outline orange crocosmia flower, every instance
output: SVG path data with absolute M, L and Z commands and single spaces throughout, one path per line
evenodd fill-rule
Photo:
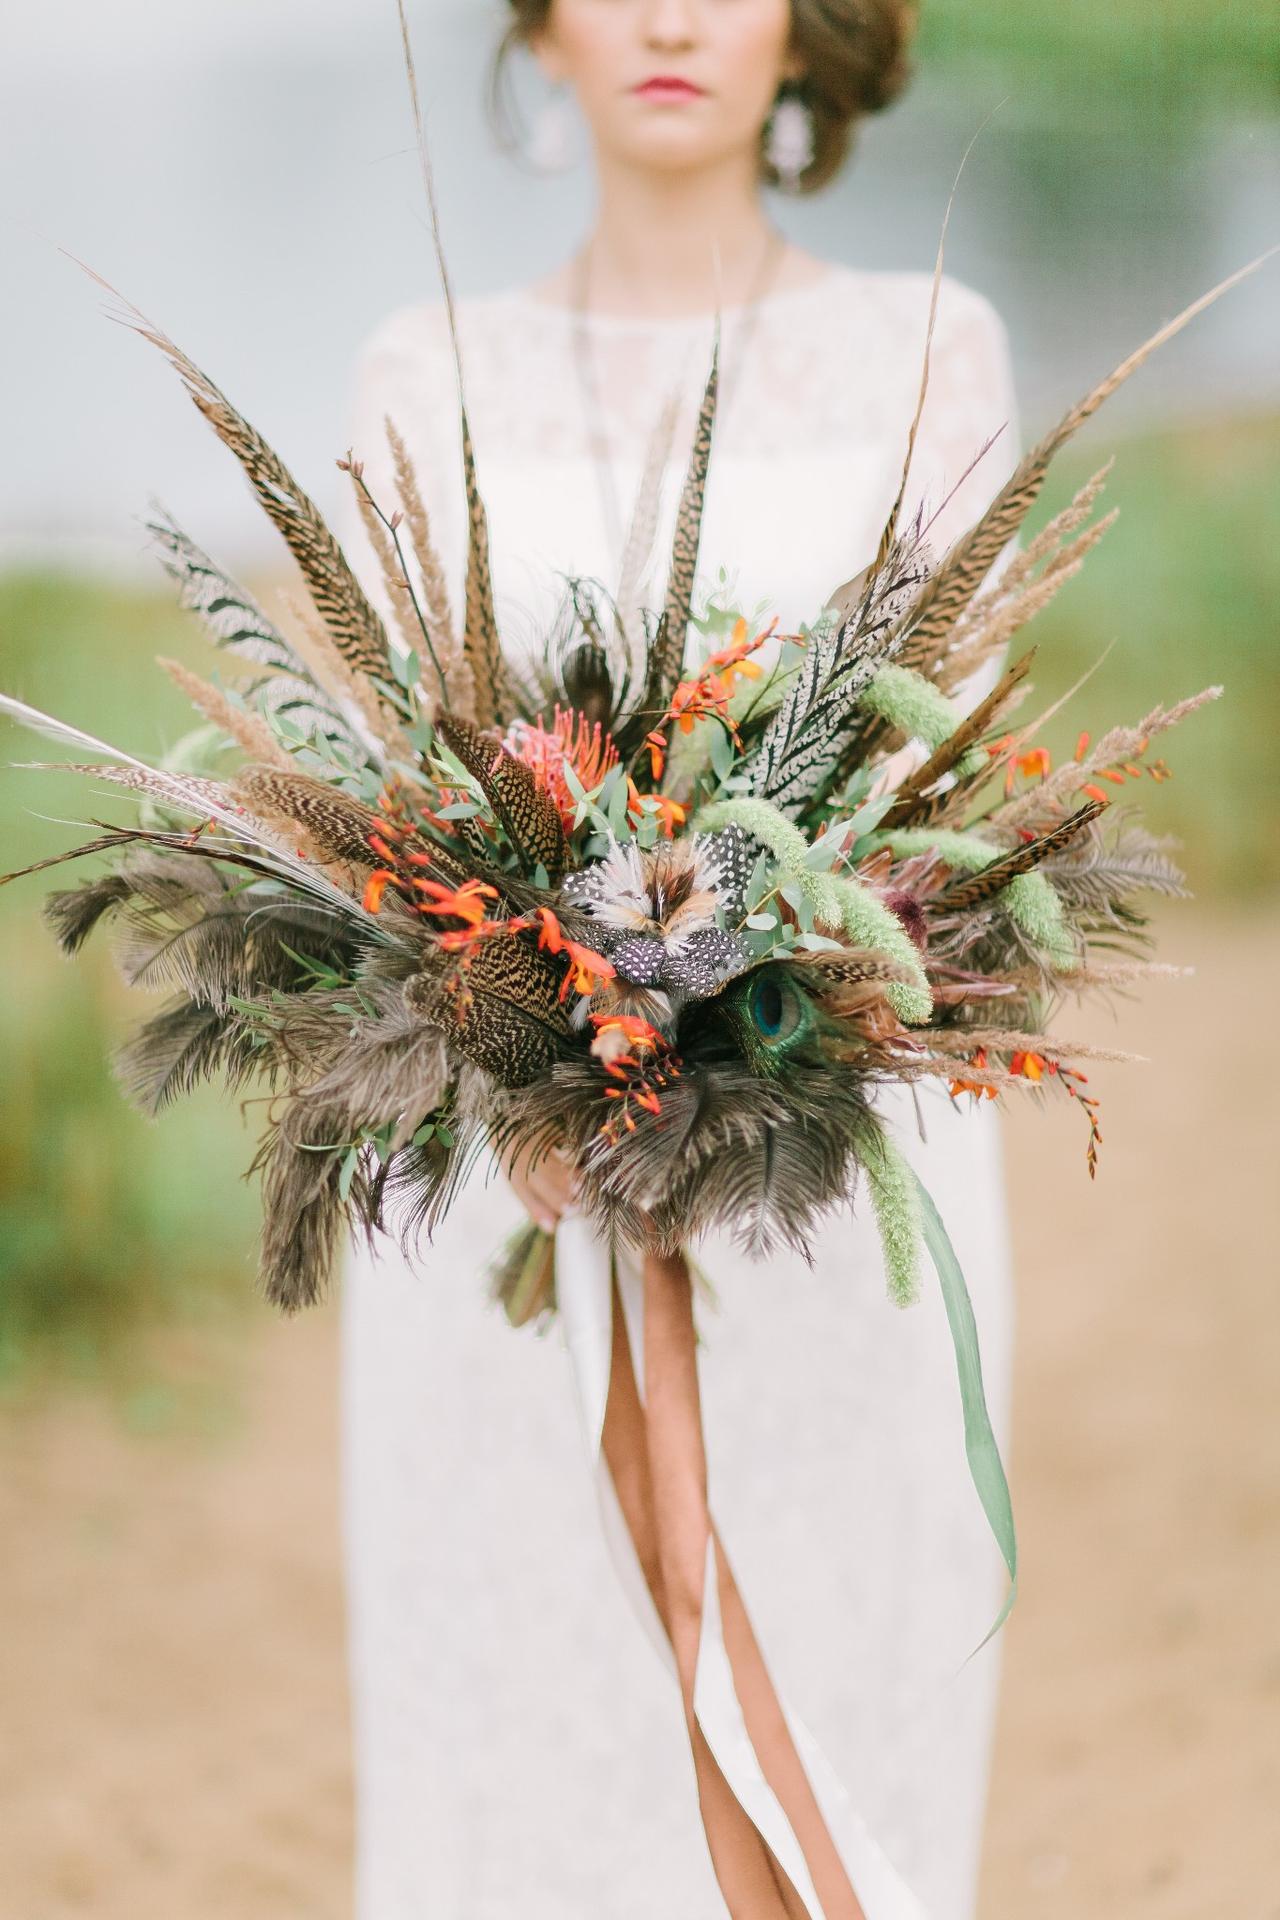
M 1038 773 L 1041 778 L 1046 778 L 1051 770 L 1051 758 L 1048 748 L 1038 747 L 1019 756 L 1017 762 L 1019 772 L 1025 777 L 1030 778 Z
M 498 898 L 496 888 L 473 879 L 465 882 L 460 888 L 453 889 L 424 877 L 414 880 L 414 887 L 432 897 L 420 905 L 420 912 L 463 919 L 471 928 L 476 928 L 487 919 L 486 901 Z
M 593 994 L 601 982 L 615 977 L 615 968 L 605 957 L 578 943 L 562 936 L 562 948 L 571 963 L 560 988 L 559 999 L 563 1001 L 571 990 L 585 996 Z
M 949 1082 L 949 1090 L 952 1096 L 957 1096 L 962 1093 L 968 1093 L 978 1100 L 987 1099 L 995 1100 L 998 1096 L 998 1090 L 993 1084 L 967 1081 L 960 1079 Z
M 570 965 L 562 984 L 559 998 L 563 1000 L 571 989 L 583 994 L 595 993 L 598 982 L 615 977 L 615 968 L 605 957 L 566 936 L 554 912 L 550 908 L 540 907 L 535 910 L 535 917 L 540 927 L 538 939 L 539 948 L 568 957 Z
M 392 872 L 386 869 L 374 870 L 367 880 L 363 895 L 362 906 L 367 913 L 376 914 L 380 911 L 382 899 L 386 886 L 397 878 Z
M 661 780 L 665 767 L 667 742 L 663 733 L 656 729 L 647 735 L 645 744 L 649 752 L 651 765 L 651 776 L 656 781 Z
M 950 1082 L 950 1092 L 953 1097 L 963 1092 L 969 1093 L 976 1099 L 994 1099 L 998 1097 L 998 1089 L 994 1085 L 983 1082 L 974 1082 L 959 1078 Z M 980 1047 L 972 1055 L 969 1065 L 979 1069 L 985 1069 L 989 1063 L 986 1048 Z
M 1015 1076 L 1027 1078 L 1037 1083 L 1042 1079 L 1047 1064 L 1044 1057 L 1034 1052 L 1019 1052 L 1014 1054 L 1010 1063 L 1010 1072 Z
M 539 926 L 538 948 L 558 954 L 565 949 L 565 937 L 555 914 L 550 908 L 540 906 L 535 911 L 535 916 Z
M 652 1024 L 641 1016 L 607 1012 L 590 1014 L 590 1021 L 597 1031 L 597 1035 L 617 1034 L 625 1038 L 628 1044 L 647 1050 L 655 1050 L 663 1045 L 662 1035 Z
M 603 1064 L 606 1072 L 616 1079 L 626 1080 L 628 1068 L 640 1067 L 640 1054 L 658 1051 L 662 1044 L 662 1037 L 643 1017 L 617 1014 L 591 1014 L 590 1019 L 597 1031 L 591 1045 L 591 1054 Z
M 1110 796 L 1101 788 L 1094 783 L 1085 783 L 1081 789 L 1084 794 L 1104 805 L 1110 805 Z
M 508 931 L 507 924 L 500 922 L 482 921 L 477 924 L 458 929 L 447 930 L 437 935 L 437 942 L 442 951 L 453 953 L 469 953 L 483 938 Z
M 673 838 L 677 828 L 684 826 L 687 816 L 687 810 L 681 803 L 660 794 L 657 798 L 658 806 L 658 813 L 663 833 L 669 838 Z

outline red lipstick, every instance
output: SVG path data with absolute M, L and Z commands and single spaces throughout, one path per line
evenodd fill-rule
M 672 75 L 655 75 L 638 85 L 632 90 L 637 97 L 658 102 L 678 103 L 704 98 L 704 90 L 685 78 Z

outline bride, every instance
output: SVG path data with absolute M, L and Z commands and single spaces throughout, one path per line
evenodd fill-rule
M 656 597 L 718 311 L 724 376 L 702 540 L 703 585 L 723 605 L 767 610 L 793 631 L 869 560 L 894 496 L 916 400 L 930 296 L 930 274 L 840 267 L 785 243 L 769 219 L 762 189 L 816 190 L 840 168 L 861 115 L 888 103 L 903 85 L 911 9 L 904 0 L 514 0 L 499 60 L 528 48 L 556 90 L 573 92 L 592 137 L 599 202 L 586 242 L 547 279 L 459 304 L 464 379 L 507 649 L 526 658 L 554 619 L 568 575 L 619 587 L 633 502 L 650 461 L 666 462 L 646 600 Z M 550 1228 L 573 1204 L 564 1168 L 479 1170 L 428 1249 L 410 1264 L 389 1240 L 350 1252 L 343 1290 L 346 1524 L 358 1796 L 359 1920 L 705 1920 L 725 1911 L 698 1823 L 679 1697 L 628 1618 L 599 1534 L 562 1341 L 512 1331 L 486 1297 L 486 1262 L 526 1212 Z M 861 1205 L 826 1222 L 811 1267 L 786 1252 L 753 1264 L 722 1235 L 698 1243 L 702 1383 L 715 1510 L 772 1673 L 825 1751 L 867 1827 L 931 1920 L 973 1915 L 998 1677 L 998 1641 L 965 1666 L 998 1607 L 1004 1575 L 968 1477 L 951 1346 L 939 1296 L 902 1315 L 886 1302 L 877 1234 Z M 984 296 L 944 277 L 907 505 L 925 501 L 939 552 L 976 518 L 1014 467 L 1017 449 L 1006 331 Z M 397 310 L 373 332 L 357 366 L 352 442 L 378 500 L 396 504 L 384 420 L 392 417 L 415 459 L 457 599 L 466 539 L 453 363 L 441 304 Z M 1012 1309 L 997 1129 L 991 1106 L 962 1107 L 934 1088 L 886 1095 L 882 1108 L 945 1217 L 972 1288 L 996 1433 L 1007 1438 Z M 380 598 L 380 572 L 352 515 L 348 549 L 368 593 Z

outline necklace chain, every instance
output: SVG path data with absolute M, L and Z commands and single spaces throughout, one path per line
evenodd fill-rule
M 607 539 L 617 568 L 624 548 L 623 518 L 609 440 L 605 429 L 601 386 L 590 327 L 588 297 L 590 242 L 582 248 L 574 263 L 572 304 L 574 360 L 585 418 L 586 433 L 595 469 L 597 491 Z M 738 384 L 757 327 L 762 302 L 776 274 L 787 241 L 780 231 L 771 227 L 743 312 L 735 343 L 736 352 L 722 382 L 722 397 L 717 414 L 722 422 Z

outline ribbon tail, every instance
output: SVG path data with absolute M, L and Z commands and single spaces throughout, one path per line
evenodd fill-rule
M 924 1920 L 923 1910 L 861 1821 L 806 1728 L 787 1709 L 771 1681 L 708 1506 L 690 1281 L 686 1263 L 613 1255 L 587 1222 L 570 1217 L 559 1228 L 556 1287 L 608 1544 L 633 1608 L 681 1688 L 708 1846 L 732 1920 Z

